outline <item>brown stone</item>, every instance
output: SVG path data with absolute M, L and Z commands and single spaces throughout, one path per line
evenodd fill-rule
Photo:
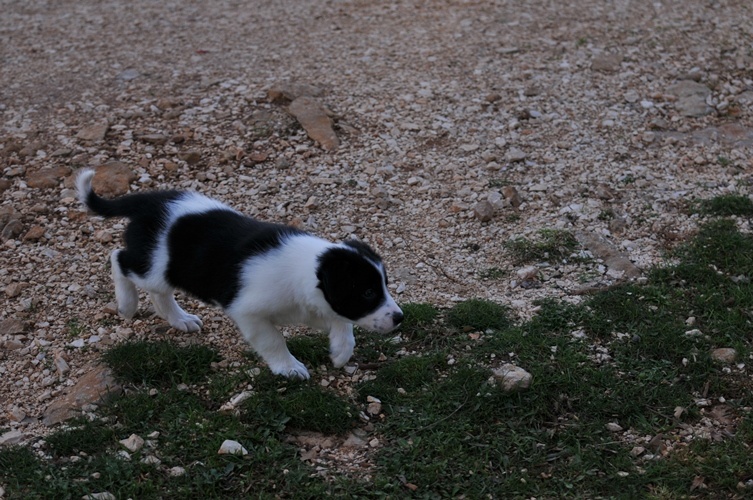
M 39 225 L 35 225 L 27 231 L 27 233 L 23 236 L 23 240 L 28 241 L 36 241 L 43 237 L 45 233 L 45 228 Z
M 197 163 L 201 160 L 201 155 L 199 151 L 193 150 L 178 153 L 178 158 L 184 161 L 190 165 L 193 165 Z
M 0 179 L 0 193 L 2 193 L 11 187 L 12 183 L 9 179 Z
M 711 351 L 711 358 L 715 361 L 725 363 L 735 363 L 738 357 L 737 351 L 733 348 L 716 348 Z
M 19 235 L 23 232 L 23 224 L 19 220 L 15 219 L 11 219 L 3 228 L 0 234 L 0 240 L 5 241 L 14 238 Z
M 325 109 L 319 102 L 312 98 L 307 96 L 296 98 L 289 106 L 289 111 L 298 121 L 312 140 L 317 141 L 325 150 L 336 150 L 339 146 L 339 140 L 333 129 L 333 123 Z
M 8 318 L 0 322 L 0 335 L 17 335 L 23 333 L 25 327 L 24 322 L 19 319 L 15 318 Z
M 101 196 L 108 197 L 114 197 L 124 195 L 129 191 L 130 183 L 135 181 L 137 177 L 133 172 L 129 166 L 121 162 L 114 161 L 102 165 L 96 168 L 96 173 L 93 179 L 92 185 L 95 192 Z
M 25 283 L 14 282 L 8 285 L 7 285 L 5 289 L 5 293 L 9 298 L 13 298 L 18 296 L 22 293 L 24 289 L 28 288 L 29 284 Z
M 474 210 L 474 214 L 477 219 L 482 222 L 487 222 L 493 219 L 494 213 L 494 206 L 490 202 L 486 201 L 481 201 L 475 205 Z
M 169 138 L 167 136 L 160 134 L 148 134 L 140 136 L 139 135 L 139 139 L 144 142 L 157 145 L 161 145 L 166 144 Z
M 70 167 L 62 165 L 31 171 L 27 171 L 26 176 L 26 182 L 29 187 L 37 189 L 44 189 L 57 188 L 59 185 L 62 179 L 71 173 Z
M 619 54 L 606 53 L 595 56 L 592 61 L 591 69 L 595 71 L 612 72 L 618 71 L 623 60 L 623 56 Z
M 79 130 L 76 137 L 84 141 L 93 142 L 98 142 L 103 140 L 109 128 L 109 123 L 106 121 L 102 121 L 87 126 Z
M 51 426 L 81 414 L 82 407 L 88 404 L 97 404 L 110 397 L 117 395 L 122 392 L 122 387 L 116 382 L 110 369 L 103 365 L 94 365 L 91 370 L 78 380 L 79 381 L 61 397 L 51 403 L 44 412 L 43 421 L 46 426 Z
M 504 197 L 513 208 L 519 208 L 523 201 L 516 188 L 510 185 L 507 185 L 502 188 L 501 192 Z
M 278 83 L 272 87 L 267 91 L 267 95 L 270 102 L 277 103 L 284 103 L 293 101 L 300 97 L 306 96 L 311 97 L 319 97 L 323 92 L 317 87 L 308 84 L 290 83 Z

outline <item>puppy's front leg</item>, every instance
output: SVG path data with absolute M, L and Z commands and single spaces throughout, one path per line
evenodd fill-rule
M 332 325 L 329 333 L 330 345 L 330 356 L 334 366 L 337 368 L 344 366 L 351 358 L 354 350 L 355 342 L 353 331 L 353 324 L 338 322 Z
M 310 379 L 310 375 L 306 367 L 289 352 L 286 342 L 281 332 L 268 320 L 254 316 L 244 316 L 239 318 L 234 318 L 245 339 L 264 360 L 274 374 L 281 375 L 290 378 Z

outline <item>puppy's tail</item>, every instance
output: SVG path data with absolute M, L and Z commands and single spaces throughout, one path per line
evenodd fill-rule
M 138 201 L 132 196 L 126 196 L 110 200 L 98 196 L 93 190 L 92 185 L 92 181 L 95 175 L 95 171 L 91 169 L 83 169 L 78 174 L 75 182 L 78 198 L 80 203 L 96 214 L 106 217 L 132 217 L 137 211 L 138 207 L 134 206 Z

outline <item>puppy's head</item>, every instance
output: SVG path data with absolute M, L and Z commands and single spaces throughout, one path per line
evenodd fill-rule
M 343 246 L 330 248 L 319 256 L 317 272 L 318 287 L 335 313 L 346 318 L 362 328 L 382 333 L 386 333 L 398 326 L 403 319 L 403 313 L 387 290 L 387 279 L 381 259 L 367 244 L 356 241 L 346 241 Z

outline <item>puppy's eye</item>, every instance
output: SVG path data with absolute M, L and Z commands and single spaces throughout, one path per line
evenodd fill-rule
M 368 289 L 364 291 L 362 295 L 363 297 L 364 298 L 368 300 L 374 299 L 376 296 L 376 292 L 372 289 Z

